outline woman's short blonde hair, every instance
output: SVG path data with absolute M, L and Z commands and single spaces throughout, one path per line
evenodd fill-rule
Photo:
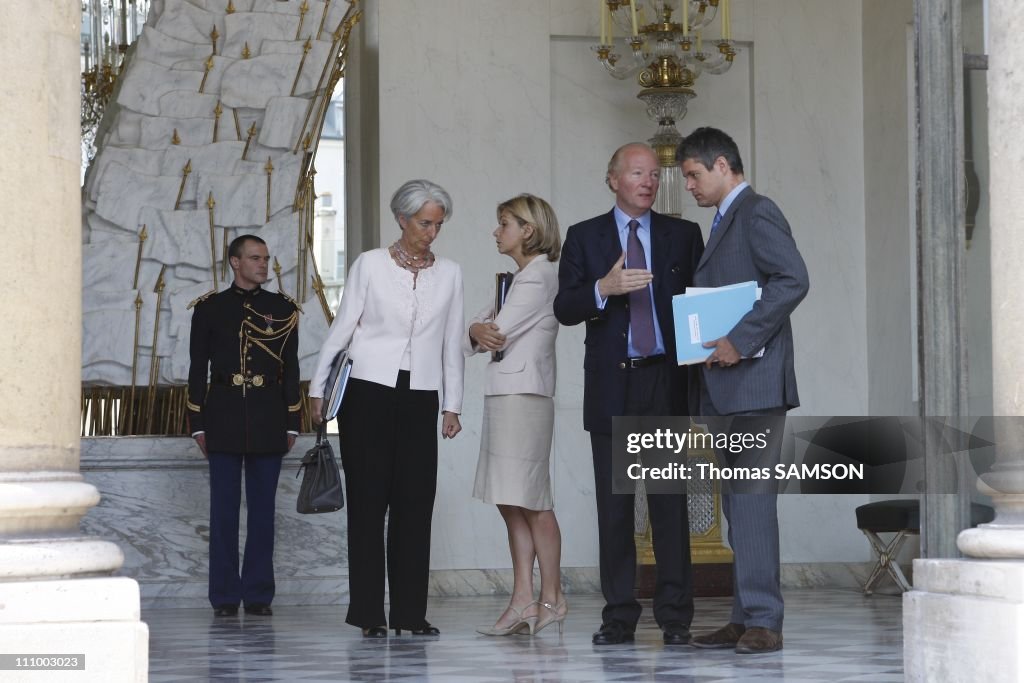
M 500 203 L 496 212 L 499 220 L 503 212 L 508 212 L 523 227 L 529 225 L 533 227 L 533 233 L 524 240 L 522 249 L 525 256 L 546 254 L 550 262 L 557 261 L 560 255 L 561 241 L 557 218 L 551 206 L 543 199 L 528 193 L 524 193 Z

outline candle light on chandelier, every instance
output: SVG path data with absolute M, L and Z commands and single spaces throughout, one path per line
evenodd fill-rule
M 600 62 L 613 77 L 622 80 L 635 76 L 641 88 L 638 97 L 646 104 L 648 117 L 658 124 L 658 130 L 649 141 L 658 154 L 662 170 L 662 190 L 658 193 L 655 211 L 679 215 L 682 207 L 683 182 L 674 158 L 675 149 L 682 137 L 674 125 L 686 115 L 688 101 L 696 96 L 693 85 L 702 74 L 723 74 L 730 69 L 738 52 L 732 37 L 730 0 L 599 0 L 601 34 L 599 44 L 592 47 Z M 704 52 L 704 35 L 717 19 L 719 39 L 713 41 L 716 50 Z M 622 35 L 623 55 L 616 51 L 615 27 Z

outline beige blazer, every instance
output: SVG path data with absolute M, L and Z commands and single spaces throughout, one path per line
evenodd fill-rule
M 554 397 L 556 376 L 555 343 L 559 325 L 554 316 L 552 305 L 558 290 L 557 265 L 547 260 L 547 255 L 541 254 L 536 256 L 516 274 L 506 296 L 505 303 L 497 316 L 493 315 L 493 304 L 486 307 L 473 317 L 470 324 L 493 321 L 506 337 L 503 360 L 499 362 L 490 361 L 486 367 L 485 395 L 532 394 Z M 463 345 L 466 355 L 487 352 L 474 344 L 467 333 L 463 337 Z

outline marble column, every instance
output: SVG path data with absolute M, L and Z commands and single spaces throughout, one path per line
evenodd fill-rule
M 6 328 L 0 338 L 4 371 L 0 379 L 0 599 L 0 643 L 4 654 L 51 655 L 84 655 L 85 670 L 73 673 L 75 680 L 146 680 L 148 629 L 139 619 L 138 585 L 132 580 L 112 576 L 124 560 L 120 549 L 112 543 L 80 535 L 79 519 L 99 501 L 99 494 L 79 473 L 81 302 L 80 238 L 79 29 L 81 6 L 77 0 L 39 0 L 29 12 L 19 3 L 0 3 L 0 61 L 5 67 L 5 86 L 0 91 L 0 106 L 6 122 L 0 131 L 0 205 L 4 212 L 4 263 L 0 271 Z M 1 670 L 2 680 L 41 680 L 39 672 Z
M 992 336 L 993 370 L 993 413 L 996 417 L 997 460 L 991 471 L 982 475 L 978 489 L 992 497 L 996 510 L 996 518 L 992 523 L 962 532 L 957 540 L 960 549 L 971 557 L 1024 559 L 1024 386 L 1024 315 L 1021 308 L 1024 274 L 1021 265 L 1024 254 L 1024 194 L 1020 193 L 1019 179 L 1024 170 L 1024 133 L 1021 129 L 1021 117 L 1024 110 L 1024 44 L 1024 7 L 1011 0 L 993 0 L 990 4 L 989 28 L 990 32 L 988 90 L 989 151 L 993 172 L 989 181 L 991 234 Z
M 1024 274 L 1019 265 L 1024 257 L 1024 199 L 1019 190 L 1019 178 L 1024 172 L 1024 134 L 1020 126 L 1024 87 L 1024 7 L 1016 0 L 991 0 L 989 4 L 989 68 L 988 79 L 990 182 L 994 414 L 996 418 L 996 462 L 991 471 L 980 476 L 979 490 L 991 496 L 997 512 L 994 522 L 961 532 L 956 542 L 968 560 L 927 559 L 914 561 L 915 589 L 904 596 L 905 673 L 907 681 L 1019 681 L 1024 679 L 1024 652 L 1019 645 L 1024 639 L 1024 429 L 1024 395 L 1024 314 L 1020 305 Z

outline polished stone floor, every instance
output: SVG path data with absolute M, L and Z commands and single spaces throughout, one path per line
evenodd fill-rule
M 431 599 L 428 617 L 443 633 L 437 638 L 404 635 L 383 640 L 364 640 L 356 628 L 344 624 L 344 607 L 275 607 L 274 617 L 214 618 L 208 609 L 161 609 L 142 612 L 150 630 L 150 681 L 419 681 L 481 683 L 507 681 L 522 683 L 585 681 L 671 681 L 708 683 L 722 681 L 870 681 L 877 683 L 903 680 L 901 602 L 898 596 L 864 596 L 858 592 L 837 590 L 798 590 L 786 592 L 785 649 L 765 655 L 737 655 L 731 650 L 708 651 L 685 647 L 665 647 L 648 609 L 644 610 L 634 643 L 594 648 L 590 634 L 597 628 L 602 601 L 598 595 L 569 595 L 570 613 L 562 636 L 553 626 L 534 636 L 487 637 L 474 633 L 475 624 L 492 623 L 508 599 L 495 597 Z M 693 632 L 707 631 L 726 623 L 728 599 L 698 599 Z

